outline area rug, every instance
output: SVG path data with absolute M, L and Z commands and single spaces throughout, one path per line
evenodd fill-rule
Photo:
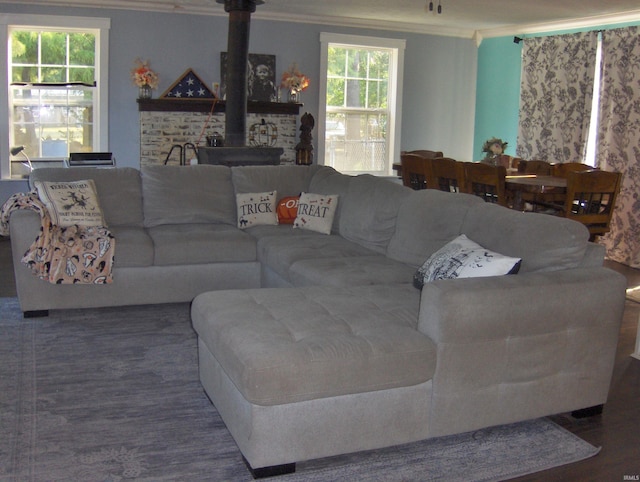
M 223 481 L 252 481 L 232 437 L 199 384 L 195 335 L 190 325 L 189 304 L 178 304 L 85 310 L 58 310 L 44 318 L 22 319 L 16 299 L 0 298 L 0 480 L 5 481 Z M 298 463 L 297 473 L 271 480 L 286 481 L 333 481 L 457 480 L 474 481 L 503 480 L 574 462 L 595 455 L 599 450 L 545 418 L 390 448 Z

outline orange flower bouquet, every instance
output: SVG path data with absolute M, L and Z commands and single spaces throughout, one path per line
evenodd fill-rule
M 283 73 L 281 84 L 281 88 L 285 88 L 291 93 L 298 93 L 305 90 L 309 86 L 310 82 L 309 78 L 298 70 L 297 64 L 293 63 L 288 70 Z
M 148 61 L 143 61 L 139 59 L 136 59 L 134 67 L 131 72 L 132 79 L 135 85 L 139 87 L 143 87 L 147 86 L 151 88 L 151 89 L 155 89 L 158 85 L 159 80 L 158 76 L 154 71 L 150 69 Z

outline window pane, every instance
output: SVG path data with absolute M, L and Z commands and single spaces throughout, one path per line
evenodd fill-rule
M 344 80 L 342 79 L 328 79 L 327 84 L 327 105 L 336 107 L 340 107 L 344 106 L 344 93 L 345 95 Z
M 95 77 L 95 70 L 92 68 L 69 68 L 69 82 L 82 82 L 88 84 L 93 84 Z
M 330 47 L 328 51 L 328 64 L 327 69 L 329 78 L 336 76 L 343 77 L 345 76 L 345 69 L 346 49 L 340 48 Z
M 67 37 L 66 33 L 58 32 L 43 32 L 41 35 L 41 64 L 60 65 L 66 65 L 66 61 Z
M 38 76 L 37 67 L 31 67 L 19 66 L 12 68 L 12 82 L 38 82 Z
M 356 78 L 360 76 L 360 59 L 359 52 L 356 50 L 352 49 L 347 51 L 347 76 Z
M 67 82 L 66 75 L 66 71 L 64 68 L 56 67 L 43 67 L 41 70 L 41 77 L 40 82 Z
M 71 33 L 69 36 L 69 64 L 76 66 L 89 66 L 93 67 L 95 63 L 95 36 L 91 34 L 81 33 Z
M 37 64 L 38 40 L 38 35 L 34 32 L 16 31 L 11 34 L 12 54 L 12 63 L 29 64 Z
M 347 107 L 354 108 L 361 107 L 365 107 L 364 101 L 366 92 L 366 81 L 362 80 L 357 80 L 349 79 L 346 83 L 346 99 L 346 103 Z

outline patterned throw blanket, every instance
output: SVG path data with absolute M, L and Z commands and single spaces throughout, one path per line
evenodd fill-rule
M 9 236 L 9 220 L 11 212 L 17 209 L 26 209 L 35 211 L 40 215 L 41 223 L 40 233 L 24 255 L 21 261 L 39 278 L 54 284 L 103 284 L 112 282 L 112 268 L 114 259 L 115 239 L 106 227 L 93 227 L 81 226 L 61 227 L 53 224 L 46 208 L 34 190 L 28 193 L 16 193 L 7 200 L 0 210 L 0 235 Z

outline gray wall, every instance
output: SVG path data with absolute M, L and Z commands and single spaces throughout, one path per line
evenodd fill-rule
M 318 85 L 320 57 L 319 32 L 327 32 L 406 39 L 403 110 L 400 146 L 404 151 L 421 148 L 443 150 L 445 154 L 460 160 L 472 160 L 477 50 L 473 40 L 398 32 L 259 20 L 257 11 L 251 22 L 250 53 L 276 54 L 276 81 L 291 62 L 296 61 L 302 71 L 312 79 L 311 85 L 302 95 L 303 111 L 318 116 Z M 131 83 L 130 72 L 136 58 L 148 59 L 160 77 L 160 87 L 153 93 L 156 98 L 190 67 L 208 84 L 220 81 L 220 52 L 227 49 L 227 17 L 144 12 L 124 10 L 48 7 L 17 4 L 0 4 L 0 13 L 24 13 L 106 17 L 111 19 L 109 73 L 109 144 L 119 166 L 139 167 L 139 130 L 136 98 L 138 89 Z M 12 193 L 26 189 L 26 183 L 17 181 L 0 181 L 0 203 Z

